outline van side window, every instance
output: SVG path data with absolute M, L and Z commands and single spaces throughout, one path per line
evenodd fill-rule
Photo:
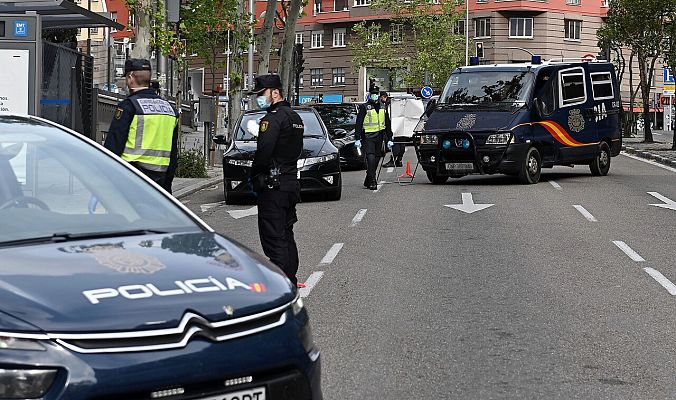
M 597 73 L 590 73 L 592 84 L 592 91 L 594 100 L 614 99 L 612 79 L 610 72 L 601 72 Z
M 554 112 L 556 103 L 555 98 L 555 85 L 551 70 L 543 70 L 538 76 L 536 83 L 536 87 L 535 94 L 542 107 L 542 111 L 544 115 L 549 115 Z
M 584 103 L 586 99 L 585 76 L 583 68 L 571 68 L 559 72 L 560 92 L 560 103 L 562 107 L 570 106 Z

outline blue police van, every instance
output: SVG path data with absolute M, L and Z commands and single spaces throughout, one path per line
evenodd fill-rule
M 611 63 L 593 60 L 566 60 L 541 62 L 536 55 L 530 63 L 463 66 L 455 70 L 450 76 L 438 100 L 430 102 L 415 131 L 414 141 L 417 157 L 429 180 L 436 185 L 469 174 L 488 174 L 501 173 L 517 176 L 522 183 L 533 184 L 539 181 L 542 168 L 550 168 L 556 165 L 588 165 L 592 174 L 602 176 L 608 174 L 611 157 L 618 155 L 621 149 L 620 95 L 615 70 Z

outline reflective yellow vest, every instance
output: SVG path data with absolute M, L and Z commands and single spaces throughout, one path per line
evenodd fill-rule
M 173 132 L 179 122 L 174 110 L 166 100 L 159 98 L 130 98 L 136 109 L 136 114 L 131 123 L 125 148 L 121 156 L 123 160 L 137 165 L 149 171 L 166 172 L 170 162 Z
M 366 114 L 363 125 L 364 131 L 366 133 L 376 133 L 382 131 L 386 129 L 385 122 L 385 109 L 381 107 L 378 111 L 374 108 L 367 109 Z

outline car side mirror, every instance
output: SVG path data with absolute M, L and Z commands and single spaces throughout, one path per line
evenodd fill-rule
M 340 128 L 338 128 L 333 130 L 333 138 L 343 138 L 348 135 L 346 134 L 348 133 L 347 130 Z
M 436 107 L 437 104 L 437 100 L 436 99 L 433 99 L 429 100 L 426 106 L 425 113 L 428 117 L 430 116 Z
M 221 145 L 229 145 L 229 141 L 226 135 L 215 135 L 213 138 L 214 143 Z

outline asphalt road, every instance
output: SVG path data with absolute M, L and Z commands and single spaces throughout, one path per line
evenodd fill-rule
M 312 201 L 299 204 L 296 231 L 301 263 L 299 278 L 310 286 L 302 292 L 309 308 L 316 342 L 322 350 L 325 399 L 649 399 L 672 398 L 676 395 L 676 285 L 676 210 L 649 205 L 676 200 L 676 172 L 623 156 L 614 158 L 608 177 L 592 177 L 585 167 L 545 169 L 540 184 L 525 186 L 506 176 L 474 176 L 431 186 L 422 172 L 409 187 L 387 182 L 376 193 L 362 188 L 363 171 L 343 172 L 343 199 L 337 202 Z M 250 206 L 225 206 L 220 185 L 194 194 L 183 201 L 216 230 L 260 252 L 255 215 L 234 219 L 227 211 L 250 210 Z M 470 193 L 475 204 L 494 204 L 471 215 L 447 206 L 461 204 L 464 193 Z M 382 172 L 381 180 L 393 181 L 396 172 Z M 410 148 L 406 158 L 415 157 Z

